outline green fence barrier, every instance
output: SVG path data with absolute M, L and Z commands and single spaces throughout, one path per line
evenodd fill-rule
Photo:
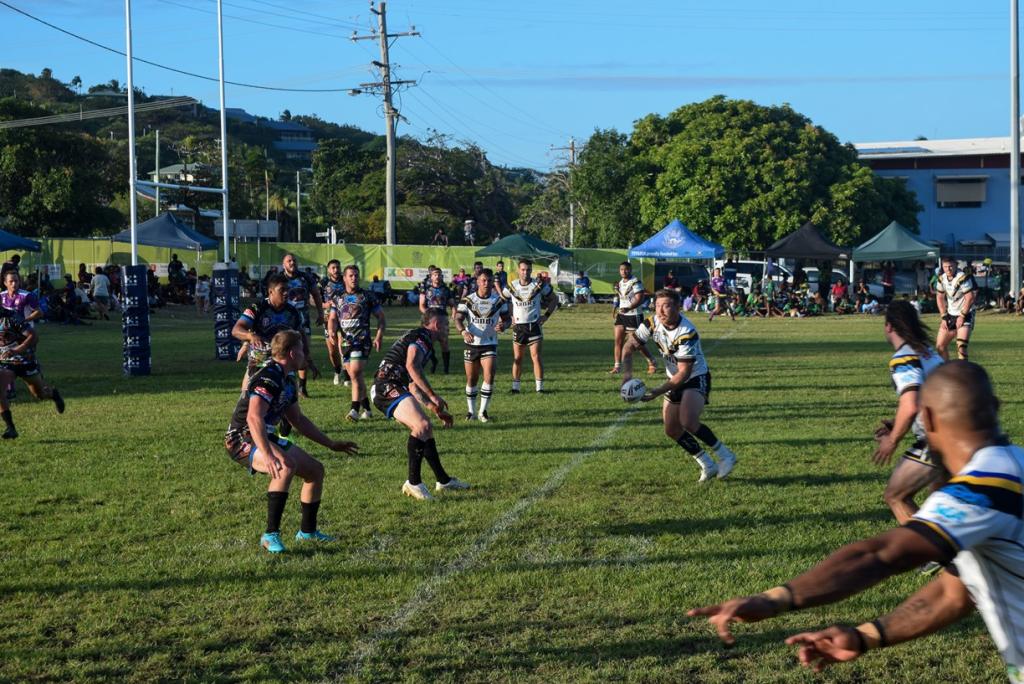
M 410 289 L 423 280 L 430 264 L 445 269 L 447 281 L 462 268 L 471 273 L 474 261 L 481 261 L 485 267 L 494 268 L 498 257 L 477 258 L 475 247 L 448 247 L 405 245 L 394 246 L 349 244 L 331 245 L 311 243 L 246 242 L 233 244 L 233 249 L 240 267 L 246 267 L 251 277 L 260 277 L 272 266 L 279 266 L 286 252 L 295 254 L 301 268 L 311 267 L 322 276 L 328 260 L 337 259 L 344 265 L 356 264 L 366 282 L 375 276 L 389 281 L 395 290 Z M 23 267 L 28 271 L 45 268 L 52 280 L 58 280 L 66 273 L 77 274 L 80 264 L 84 263 L 91 274 L 97 265 L 131 263 L 130 245 L 103 239 L 44 239 L 40 239 L 43 250 L 39 253 L 23 253 Z M 557 280 L 562 290 L 571 291 L 577 271 L 584 271 L 591 280 L 594 295 L 611 295 L 618 278 L 618 266 L 626 257 L 626 250 L 598 249 L 574 249 L 572 257 L 551 264 L 537 263 L 533 272 L 557 273 Z M 139 262 L 149 263 L 159 276 L 166 276 L 166 267 L 174 252 L 188 268 L 195 268 L 200 275 L 211 275 L 214 264 L 220 260 L 220 250 L 195 251 L 139 246 Z M 648 289 L 653 290 L 654 260 L 632 260 L 635 274 L 639 275 Z M 505 268 L 511 274 L 516 273 L 517 265 L 515 258 L 504 258 Z M 5 261 L 12 253 L 0 253 Z

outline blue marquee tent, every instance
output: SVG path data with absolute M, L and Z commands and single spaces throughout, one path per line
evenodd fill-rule
M 725 250 L 723 246 L 704 239 L 689 230 L 683 223 L 676 219 L 656 234 L 641 244 L 630 249 L 628 254 L 630 258 L 681 259 L 689 258 L 702 259 L 712 259 L 724 256 Z
M 20 251 L 30 251 L 37 252 L 41 251 L 41 246 L 38 242 L 24 238 L 2 230 L 0 230 L 0 252 L 13 250 Z
M 201 234 L 194 230 L 170 213 L 164 213 L 159 216 L 136 225 L 138 245 L 142 245 L 178 249 L 196 250 L 215 249 L 218 245 L 217 241 Z M 130 229 L 126 229 L 115 235 L 112 240 L 116 242 L 131 243 Z

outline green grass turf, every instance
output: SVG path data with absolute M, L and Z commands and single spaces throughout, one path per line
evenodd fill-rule
M 738 628 L 739 644 L 724 650 L 706 622 L 686 619 L 685 609 L 777 585 L 841 545 L 894 525 L 880 496 L 889 470 L 870 465 L 871 431 L 896 405 L 886 368 L 889 353 L 878 317 L 729 322 L 695 316 L 714 375 L 713 397 L 704 419 L 740 456 L 732 479 L 699 487 L 695 463 L 662 434 L 657 406 L 628 410 L 606 370 L 610 366 L 609 315 L 603 307 L 559 311 L 546 329 L 547 395 L 509 396 L 510 340 L 503 336 L 492 425 L 464 424 L 437 436 L 447 469 L 475 488 L 422 504 L 398 495 L 405 473 L 405 431 L 381 418 L 353 427 L 340 421 L 349 399 L 325 378 L 313 383 L 303 410 L 331 434 L 359 442 L 362 454 L 352 458 L 312 447 L 328 468 L 320 525 L 341 541 L 316 550 L 293 546 L 285 557 L 271 558 L 256 546 L 265 518 L 265 478 L 250 477 L 223 454 L 222 435 L 236 399 L 242 366 L 213 360 L 212 325 L 183 310 L 158 312 L 153 319 L 154 375 L 132 379 L 120 375 L 120 327 L 115 321 L 78 329 L 43 325 L 39 353 L 48 377 L 66 393 L 69 411 L 58 417 L 49 403 L 32 403 L 21 386 L 14 407 L 21 438 L 1 445 L 4 488 L 0 528 L 0 681 L 287 680 L 813 682 L 781 640 L 790 633 L 842 621 L 855 623 L 888 610 L 925 581 L 917 575 L 902 576 L 845 603 Z M 1005 682 L 1000 660 L 978 617 L 917 644 L 878 652 L 823 676 L 825 681 Z M 970 352 L 993 374 L 1010 436 L 1022 434 L 1021 319 L 981 315 Z M 454 374 L 432 379 L 461 416 L 463 379 L 459 362 Z M 389 308 L 389 341 L 413 322 L 408 309 Z M 298 526 L 298 494 L 294 488 L 282 529 L 288 541 Z M 325 367 L 320 338 L 315 357 Z

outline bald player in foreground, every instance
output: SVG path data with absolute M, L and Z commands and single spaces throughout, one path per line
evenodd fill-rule
M 920 395 L 920 416 L 930 448 L 939 455 L 952 476 L 945 486 L 933 493 L 908 523 L 875 537 L 845 546 L 805 573 L 780 586 L 759 594 L 689 611 L 689 616 L 708 616 L 724 643 L 733 644 L 730 623 L 759 621 L 792 610 L 833 603 L 868 589 L 893 575 L 906 572 L 932 560 L 943 564 L 946 570 L 888 614 L 855 627 L 835 625 L 821 631 L 801 633 L 785 639 L 787 644 L 799 646 L 799 662 L 819 672 L 832 663 L 854 660 L 870 650 L 891 646 L 933 633 L 965 617 L 977 607 L 1002 658 L 1011 682 L 1024 683 L 1024 538 L 1022 486 L 1024 451 L 1002 439 L 997 415 L 999 404 L 986 373 L 978 364 L 955 360 L 936 369 L 925 382 Z

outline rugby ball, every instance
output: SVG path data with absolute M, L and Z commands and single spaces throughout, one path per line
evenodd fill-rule
M 632 403 L 640 400 L 646 392 L 646 388 L 643 382 L 639 379 L 633 378 L 624 383 L 621 388 L 620 393 L 623 400 L 629 403 Z

